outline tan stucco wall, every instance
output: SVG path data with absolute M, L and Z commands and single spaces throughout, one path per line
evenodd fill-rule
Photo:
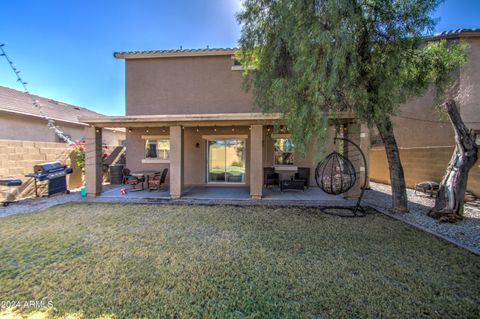
M 189 127 L 184 129 L 184 181 L 185 185 L 204 185 L 206 182 L 206 152 L 207 144 L 206 140 L 201 137 L 204 135 L 249 135 L 249 131 L 248 127 L 236 127 L 233 133 L 230 127 L 200 127 L 198 133 L 196 128 Z M 127 135 L 126 160 L 127 167 L 133 171 L 151 170 L 160 171 L 169 167 L 169 163 L 142 163 L 145 151 L 145 142 L 142 138 L 142 135 L 169 135 L 169 128 L 148 128 L 148 133 L 146 128 L 133 128 Z M 249 177 L 249 159 L 246 155 L 246 185 L 248 185 Z M 247 155 L 250 147 L 249 139 L 246 140 Z
M 145 154 L 145 140 L 142 139 L 142 135 L 164 135 L 168 136 L 169 132 L 168 128 L 149 128 L 147 133 L 147 129 L 139 128 L 133 128 L 130 133 L 127 130 L 126 141 L 126 167 L 133 171 L 146 170 L 150 171 L 155 170 L 161 171 L 165 168 L 169 168 L 169 164 L 161 163 L 142 163 L 142 159 L 144 158 Z
M 250 131 L 247 126 L 234 127 L 235 132 L 232 132 L 232 127 L 199 127 L 199 132 L 196 132 L 197 128 L 191 127 L 184 128 L 184 181 L 185 185 L 204 185 L 206 182 L 206 171 L 207 161 L 206 151 L 207 147 L 206 140 L 201 137 L 204 135 L 247 135 L 246 146 L 246 168 L 245 185 L 249 185 L 250 177 Z M 134 171 L 140 171 L 144 170 L 153 171 L 160 171 L 164 168 L 169 168 L 169 164 L 161 163 L 141 163 L 144 156 L 145 141 L 142 139 L 142 135 L 169 135 L 168 128 L 132 128 L 131 132 L 127 133 L 126 162 L 127 167 Z M 295 154 L 294 165 L 300 167 L 310 167 L 310 185 L 315 187 L 314 170 L 320 158 L 314 154 L 314 144 L 312 141 L 309 146 L 307 153 L 303 159 L 299 154 Z M 273 153 L 273 147 L 274 141 L 271 136 L 272 130 L 268 132 L 266 127 L 263 128 L 263 150 L 264 154 L 263 159 L 264 167 L 273 165 L 274 158 Z M 332 142 L 335 130 L 332 126 L 329 131 L 329 136 L 327 144 L 325 148 L 328 154 L 333 148 Z M 284 178 L 288 178 L 291 173 L 286 173 Z M 195 146 L 199 143 L 198 147 Z
M 429 92 L 423 97 L 413 99 L 402 106 L 398 116 L 394 117 L 394 130 L 398 145 L 402 147 L 450 146 L 454 145 L 454 135 L 452 127 L 448 120 L 448 117 L 434 109 L 433 93 Z M 476 130 L 480 130 L 480 39 L 474 39 L 468 38 L 468 44 L 470 45 L 468 62 L 462 69 L 460 75 L 460 91 L 458 98 L 460 112 L 468 127 Z M 425 121 L 406 119 L 403 117 L 425 120 Z M 437 121 L 445 123 L 432 123 L 432 121 Z
M 454 150 L 454 147 L 431 147 L 429 148 L 400 148 L 400 156 L 404 170 L 407 187 L 413 188 L 417 182 L 425 181 L 433 181 L 440 182 L 445 173 Z M 390 184 L 390 180 L 387 160 L 385 150 L 383 146 L 374 146 L 370 152 L 370 180 L 382 183 Z M 470 171 L 467 189 L 480 197 L 480 160 L 475 165 Z
M 442 116 L 433 107 L 433 95 L 430 91 L 426 96 L 414 99 L 401 107 L 400 116 L 428 120 L 423 121 L 394 117 L 394 131 L 400 150 L 401 161 L 404 168 L 407 187 L 414 187 L 415 183 L 428 180 L 440 182 L 445 172 L 454 149 L 454 133 L 446 115 Z M 457 99 L 462 117 L 468 127 L 478 131 L 480 127 L 480 39 L 468 39 L 470 50 L 468 63 L 462 68 L 460 76 L 460 92 Z M 370 153 L 370 180 L 390 184 L 388 164 L 383 146 L 374 146 Z M 468 189 L 480 197 L 480 160 L 472 169 L 469 176 Z M 446 123 L 434 123 L 430 121 L 443 121 Z
M 461 101 L 461 114 L 463 119 L 468 122 L 478 122 L 476 123 L 467 123 L 468 127 L 476 130 L 480 130 L 480 38 L 468 40 L 470 47 L 469 61 L 462 70 L 460 80 L 460 89 L 462 93 L 460 97 Z
M 51 142 L 54 143 L 58 141 L 53 130 L 48 128 L 45 120 L 34 117 L 2 112 L 0 112 L 0 139 L 11 140 L 47 142 Z M 86 126 L 60 122 L 56 122 L 57 126 L 66 134 L 71 136 L 72 140 L 76 141 L 81 139 L 85 136 L 84 131 Z M 103 144 L 115 146 L 119 145 L 119 141 L 125 139 L 125 133 L 120 131 L 104 130 L 103 131 Z
M 45 120 L 37 118 L 13 114 L 5 113 L 1 112 L 0 115 L 0 138 L 2 139 L 47 142 L 57 142 L 57 141 L 54 131 L 48 128 Z M 68 124 L 69 123 L 58 123 L 58 125 L 66 134 L 70 135 L 72 139 L 77 140 L 83 137 L 84 133 L 84 126 Z
M 126 133 L 122 131 L 113 130 L 107 129 L 103 129 L 102 132 L 102 143 L 109 146 L 120 146 L 123 141 L 125 141 L 126 137 Z
M 224 113 L 252 112 L 251 95 L 242 91 L 242 77 L 240 71 L 231 71 L 233 61 L 230 56 L 211 56 L 209 57 L 196 57 L 149 59 L 138 59 L 126 60 L 126 115 L 179 114 Z

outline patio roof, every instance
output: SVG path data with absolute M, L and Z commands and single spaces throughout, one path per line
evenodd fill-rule
M 81 118 L 82 122 L 98 127 L 155 127 L 181 125 L 186 127 L 203 126 L 209 126 L 252 125 L 259 124 L 264 125 L 277 123 L 283 119 L 281 113 L 217 113 L 215 114 L 180 114 L 158 115 L 140 115 L 118 116 L 89 117 Z M 354 113 L 350 112 L 338 112 L 334 115 L 336 119 L 356 119 Z

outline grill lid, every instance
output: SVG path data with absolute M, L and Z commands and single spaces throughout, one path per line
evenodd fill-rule
M 66 168 L 65 167 L 61 162 L 57 161 L 55 162 L 51 162 L 39 164 L 34 166 L 34 172 L 38 174 L 38 173 L 47 174 L 55 172 L 62 171 Z

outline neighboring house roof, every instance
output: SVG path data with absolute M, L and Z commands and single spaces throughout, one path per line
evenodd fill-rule
M 120 59 L 133 59 L 156 58 L 188 57 L 203 56 L 217 56 L 234 55 L 237 48 L 206 48 L 202 49 L 184 49 L 162 50 L 134 51 L 114 52 L 114 57 Z M 474 29 L 463 29 L 451 30 L 438 33 L 431 36 L 425 37 L 430 40 L 457 38 L 480 37 L 480 28 L 476 28 Z
M 434 34 L 434 35 L 429 38 L 433 39 L 440 39 L 459 38 L 480 37 L 480 28 L 473 28 L 471 29 L 464 29 L 450 30 Z
M 39 103 L 44 114 L 53 120 L 58 121 L 81 125 L 87 125 L 79 120 L 80 117 L 102 117 L 103 115 L 85 108 L 57 101 L 47 98 L 35 95 L 32 95 Z M 41 118 L 43 118 L 38 109 L 33 106 L 31 98 L 26 94 L 24 92 L 9 88 L 0 86 L 0 112 L 5 112 Z
M 161 50 L 139 51 L 117 52 L 113 53 L 115 58 L 124 59 L 149 58 L 157 58 L 180 57 L 210 56 L 217 56 L 234 55 L 237 48 L 207 48 L 205 49 L 189 49 L 167 50 Z

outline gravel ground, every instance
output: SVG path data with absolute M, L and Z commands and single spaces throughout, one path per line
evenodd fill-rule
M 410 212 L 407 214 L 392 214 L 391 186 L 372 182 L 370 184 L 371 190 L 366 191 L 364 202 L 372 207 L 397 219 L 401 220 L 430 232 L 441 236 L 441 237 L 466 248 L 480 255 L 480 211 L 476 205 L 468 204 L 465 205 L 464 220 L 455 224 L 441 223 L 431 218 L 426 215 L 434 204 L 434 198 L 419 194 L 415 195 L 413 190 L 407 188 L 407 194 L 409 201 L 409 208 Z
M 403 221 L 440 237 L 480 255 L 480 210 L 478 206 L 466 204 L 464 216 L 464 221 L 454 224 L 441 223 L 425 215 L 434 204 L 434 199 L 420 194 L 415 195 L 413 190 L 407 189 L 410 213 L 406 214 L 392 214 L 391 191 L 391 186 L 370 182 L 371 189 L 366 191 L 363 203 L 375 209 L 392 217 Z M 6 207 L 0 207 L 0 217 L 23 213 L 30 213 L 46 209 L 53 206 L 70 202 L 113 202 L 140 203 L 144 204 L 165 202 L 178 204 L 195 205 L 199 204 L 212 205 L 218 204 L 235 205 L 296 206 L 335 206 L 340 202 L 310 201 L 258 201 L 206 200 L 188 200 L 184 199 L 172 201 L 168 200 L 157 200 L 122 198 L 82 198 L 76 191 L 68 195 L 59 194 L 48 198 L 33 198 L 24 200 Z M 350 206 L 355 203 L 351 201 L 344 201 L 341 205 Z

